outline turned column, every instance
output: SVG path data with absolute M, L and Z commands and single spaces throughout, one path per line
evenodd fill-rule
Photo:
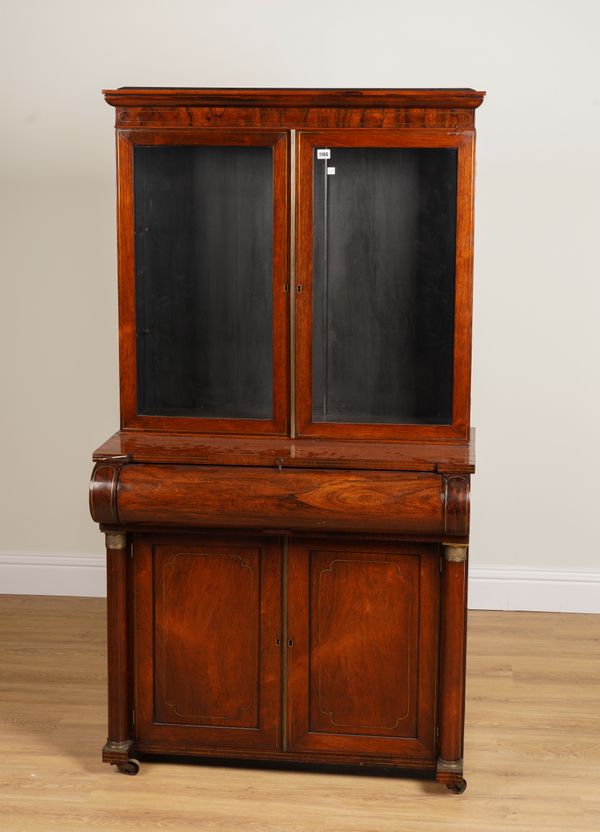
M 126 755 L 131 743 L 129 735 L 128 668 L 127 583 L 127 563 L 128 549 L 126 533 L 106 532 L 107 573 L 107 642 L 108 664 L 108 740 L 103 750 L 105 754 L 122 752 Z
M 465 686 L 466 631 L 467 565 L 467 544 L 444 543 L 443 549 L 442 605 L 440 675 L 439 738 L 439 753 L 436 776 L 438 781 L 443 782 L 453 791 L 464 791 L 466 784 L 463 778 L 463 738 Z

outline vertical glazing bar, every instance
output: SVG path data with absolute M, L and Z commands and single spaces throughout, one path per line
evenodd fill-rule
M 323 420 L 327 422 L 328 410 L 328 346 L 329 342 L 328 333 L 328 303 L 329 299 L 328 260 L 328 177 L 327 167 L 330 161 L 326 160 L 323 162 L 324 182 L 323 236 L 323 325 L 322 329 L 323 333 Z
M 295 313 L 296 280 L 295 267 L 295 259 L 296 241 L 295 237 L 296 227 L 296 130 L 290 130 L 290 214 L 289 218 L 290 250 L 289 258 L 290 262 L 289 289 L 290 317 L 290 435 L 293 439 L 296 434 L 296 424 L 295 403 L 296 399 L 295 390 L 296 383 L 295 376 L 295 330 L 296 326 Z

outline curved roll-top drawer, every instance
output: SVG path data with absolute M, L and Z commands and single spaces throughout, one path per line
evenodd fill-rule
M 278 471 L 272 468 L 217 467 L 186 465 L 126 464 L 119 472 L 114 495 L 115 520 L 122 524 L 155 524 L 272 529 L 328 529 L 332 530 L 442 533 L 445 529 L 445 506 L 443 477 L 435 474 L 374 471 L 290 470 Z M 103 520 L 93 508 L 94 519 Z

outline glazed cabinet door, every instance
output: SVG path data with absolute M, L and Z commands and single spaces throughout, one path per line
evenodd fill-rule
M 439 551 L 436 545 L 316 541 L 290 543 L 288 567 L 287 731 L 289 750 L 400 757 L 409 762 L 435 758 L 436 681 L 439 571 Z
M 121 401 L 124 428 L 231 433 L 285 434 L 288 422 L 289 397 L 288 346 L 288 171 L 286 131 L 206 130 L 143 130 L 118 132 Z
M 298 175 L 296 277 L 301 289 L 296 298 L 296 420 L 299 435 L 345 438 L 383 439 L 387 438 L 464 440 L 468 436 L 473 135 L 451 131 L 343 129 L 299 132 L 298 141 Z
M 218 538 L 206 536 L 137 536 L 134 545 L 134 607 L 136 739 L 139 747 L 191 750 L 207 748 L 274 749 L 279 745 L 281 682 L 281 554 L 276 540 L 245 538 Z

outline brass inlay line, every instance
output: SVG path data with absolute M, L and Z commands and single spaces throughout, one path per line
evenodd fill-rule
M 411 649 L 410 644 L 412 636 L 412 592 L 408 591 L 408 619 L 409 623 L 406 680 L 407 678 L 406 697 L 407 703 L 405 713 L 397 717 L 393 725 L 376 726 L 370 725 L 354 725 L 350 723 L 338 723 L 333 718 L 333 710 L 324 709 L 322 704 L 323 695 L 320 657 L 319 660 L 317 673 L 318 687 L 318 704 L 320 712 L 326 717 L 333 726 L 343 728 L 351 728 L 370 730 L 394 730 L 409 717 L 411 710 L 411 691 L 410 687 L 411 671 Z M 320 571 L 318 583 L 318 604 L 319 608 L 318 629 L 318 649 L 323 645 L 321 632 L 322 612 L 322 597 L 321 586 L 322 576 L 328 572 L 333 574 L 337 564 L 385 565 L 394 567 L 399 578 L 408 584 L 412 584 L 412 576 L 409 576 L 399 563 L 393 561 L 352 559 L 336 558 L 330 562 L 329 567 Z
M 172 689 L 172 676 L 166 677 L 165 673 L 167 666 L 167 657 L 176 651 L 167 650 L 167 641 L 168 629 L 162 635 L 162 666 L 161 671 L 162 677 L 163 699 L 165 705 L 174 711 L 176 716 L 186 719 L 206 720 L 209 725 L 209 720 L 220 720 L 224 722 L 241 719 L 243 712 L 249 710 L 252 706 L 252 702 L 239 706 L 237 714 L 231 715 L 217 715 L 190 713 L 181 713 L 178 709 L 177 701 L 168 701 L 176 698 Z M 248 570 L 250 576 L 249 607 L 251 611 L 254 594 L 254 575 L 252 567 L 247 563 L 243 556 L 227 552 L 216 552 L 180 552 L 170 555 L 162 567 L 162 575 L 161 598 L 163 619 L 166 618 L 167 607 L 166 600 L 166 589 L 165 572 L 168 567 L 173 567 L 178 559 L 188 557 L 196 558 L 201 557 L 224 557 Z M 256 636 L 254 616 L 250 618 L 251 624 L 249 630 L 252 640 Z M 249 726 L 234 726 L 244 728 Z

